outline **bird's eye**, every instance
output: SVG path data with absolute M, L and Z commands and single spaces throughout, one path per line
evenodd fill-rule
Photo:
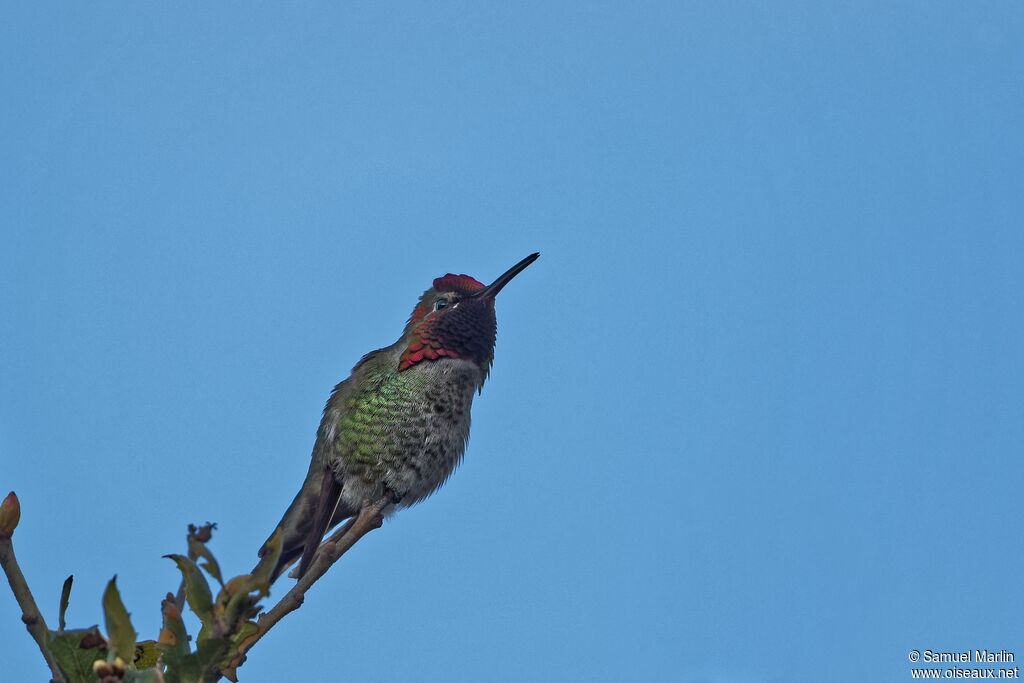
M 447 299 L 443 298 L 440 298 L 435 301 L 433 310 L 436 311 L 440 310 L 446 307 L 448 303 Z

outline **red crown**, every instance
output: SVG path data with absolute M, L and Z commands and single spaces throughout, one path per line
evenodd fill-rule
M 464 294 L 471 294 L 484 288 L 486 286 L 474 278 L 470 276 L 463 274 L 458 275 L 450 273 L 435 279 L 433 282 L 434 289 L 440 292 L 454 292 Z

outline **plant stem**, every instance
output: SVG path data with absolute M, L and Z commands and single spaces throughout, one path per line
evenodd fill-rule
M 9 536 L 0 535 L 0 565 L 5 573 L 13 593 L 22 611 L 22 620 L 30 634 L 36 642 L 52 673 L 52 683 L 64 683 L 65 679 L 47 645 L 48 637 L 48 629 L 44 619 L 40 612 L 16 559 L 12 541 Z

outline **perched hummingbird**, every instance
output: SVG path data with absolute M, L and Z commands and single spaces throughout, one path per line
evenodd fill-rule
M 301 555 L 299 576 L 306 572 L 327 530 L 358 514 L 364 501 L 389 501 L 384 513 L 412 505 L 433 494 L 448 478 L 462 459 L 470 429 L 470 410 L 474 394 L 480 391 L 492 365 L 496 336 L 495 297 L 507 283 L 540 256 L 534 252 L 486 286 L 468 275 L 448 274 L 438 278 L 420 298 L 397 342 L 364 355 L 347 378 L 335 387 L 326 404 L 313 449 L 310 467 L 300 490 L 279 523 L 282 534 L 282 554 L 270 580 L 274 580 Z

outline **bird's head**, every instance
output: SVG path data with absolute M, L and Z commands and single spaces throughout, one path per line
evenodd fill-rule
M 495 297 L 507 283 L 539 257 L 539 253 L 534 253 L 520 261 L 488 286 L 467 275 L 447 274 L 434 280 L 432 287 L 423 294 L 408 321 L 403 336 L 406 345 L 400 358 L 399 371 L 404 371 L 420 363 L 435 361 L 441 358 L 462 358 L 476 363 L 487 374 L 493 359 L 496 334 Z

